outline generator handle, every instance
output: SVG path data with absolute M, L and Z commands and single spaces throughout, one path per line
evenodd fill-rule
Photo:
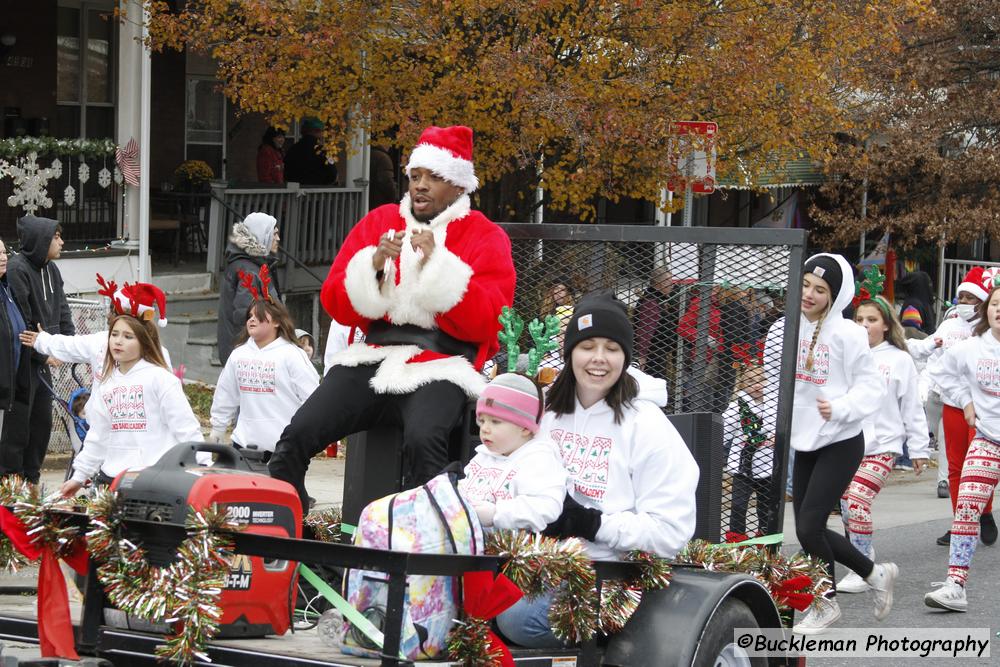
M 226 468 L 253 472 L 251 467 L 235 447 L 215 443 L 189 442 L 177 445 L 163 455 L 159 464 L 169 466 L 173 465 L 180 466 L 197 465 L 196 453 L 203 452 L 213 453 L 218 456 L 213 466 L 221 468 Z

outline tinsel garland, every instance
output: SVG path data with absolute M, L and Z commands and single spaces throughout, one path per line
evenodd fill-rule
M 761 545 L 734 547 L 726 545 L 717 545 L 701 540 L 694 540 L 674 558 L 677 564 L 695 565 L 710 570 L 725 572 L 745 573 L 756 578 L 767 588 L 780 612 L 790 611 L 789 598 L 781 593 L 787 589 L 786 582 L 802 576 L 809 577 L 810 583 L 806 594 L 819 597 L 831 590 L 832 584 L 824 563 L 818 559 L 799 553 L 789 558 L 777 551 L 773 551 Z
M 312 531 L 314 539 L 318 541 L 330 543 L 339 543 L 341 536 L 341 528 L 342 516 L 339 508 L 329 508 L 318 512 L 312 512 L 307 515 L 303 521 Z
M 607 634 L 615 633 L 622 629 L 640 604 L 643 591 L 661 589 L 669 586 L 671 575 L 671 563 L 666 559 L 641 551 L 636 550 L 626 554 L 622 560 L 634 562 L 640 567 L 635 578 L 628 580 L 611 580 L 602 582 L 600 612 L 600 629 Z
M 8 476 L 0 479 L 0 506 L 12 508 L 18 500 L 28 496 L 28 483 L 18 476 Z M 10 540 L 2 533 L 0 533 L 0 572 L 7 573 L 14 573 L 29 562 L 14 546 Z
M 476 618 L 467 617 L 456 621 L 448 637 L 447 648 L 450 660 L 458 663 L 465 667 L 496 667 L 500 664 L 501 652 L 493 646 L 489 640 L 489 633 L 491 629 L 490 621 Z
M 486 553 L 509 557 L 501 571 L 517 585 L 528 598 L 552 592 L 553 598 L 549 613 L 550 625 L 555 636 L 565 642 L 575 643 L 591 639 L 598 624 L 596 592 L 596 574 L 581 542 L 574 538 L 561 541 L 525 531 L 495 531 L 487 538 Z
M 16 158 L 24 156 L 32 152 L 47 156 L 74 156 L 97 157 L 110 155 L 114 153 L 116 145 L 115 141 L 111 139 L 59 139 L 51 137 L 18 137 L 6 139 L 0 139 L 0 158 Z
M 73 510 L 76 503 L 57 494 L 44 499 L 40 485 L 28 483 L 17 477 L 8 477 L 0 481 L 0 505 L 11 507 L 15 516 L 24 524 L 27 534 L 33 536 L 33 542 L 41 549 L 51 547 L 58 558 L 64 558 L 72 555 L 77 546 L 76 541 L 80 533 L 79 528 L 71 524 L 68 518 L 51 514 L 52 510 Z M 6 545 L 11 548 L 10 540 L 0 535 Z
M 175 625 L 176 633 L 155 650 L 160 657 L 185 665 L 192 664 L 198 660 L 209 661 L 204 645 L 218 632 L 222 612 L 218 601 L 229 571 L 233 545 L 220 531 L 237 530 L 227 519 L 226 511 L 216 505 L 200 510 L 191 509 L 185 523 L 189 536 L 177 547 L 177 560 L 168 567 L 154 567 L 147 561 L 144 550 L 120 535 L 122 514 L 116 495 L 107 489 L 97 492 L 88 510 L 92 527 L 87 535 L 91 556 L 99 563 L 98 576 L 110 601 L 124 612 L 155 622 Z

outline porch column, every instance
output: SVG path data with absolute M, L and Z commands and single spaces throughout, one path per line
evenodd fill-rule
M 370 151 L 369 138 L 367 133 L 360 125 L 355 127 L 351 139 L 351 144 L 347 157 L 344 183 L 346 188 L 362 188 L 363 192 L 361 196 L 359 220 L 368 210 L 369 175 Z
M 118 46 L 118 101 L 116 138 L 118 145 L 124 147 L 133 137 L 139 145 L 139 187 L 125 184 L 125 199 L 123 233 L 128 239 L 125 246 L 138 252 L 138 280 L 147 282 L 150 276 L 148 242 L 149 205 L 150 67 L 150 51 L 145 45 L 147 15 L 141 0 L 120 0 L 120 7 L 125 19 L 120 24 Z

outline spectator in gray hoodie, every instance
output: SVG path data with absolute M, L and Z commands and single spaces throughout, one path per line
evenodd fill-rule
M 261 286 L 257 276 L 262 265 L 267 264 L 272 271 L 269 292 L 274 299 L 280 299 L 276 277 L 273 270 L 277 259 L 273 255 L 277 250 L 280 239 L 276 218 L 265 213 L 255 212 L 247 215 L 244 221 L 234 224 L 225 253 L 226 265 L 220 286 L 217 332 L 217 343 L 219 359 L 224 366 L 233 349 L 235 339 L 245 328 L 247 311 L 253 299 L 249 291 L 240 287 L 239 271 L 254 275 L 254 287 L 259 290 Z
M 22 250 L 9 260 L 7 277 L 11 293 L 22 313 L 28 330 L 44 330 L 52 334 L 75 335 L 75 328 L 63 288 L 63 281 L 58 268 L 53 261 L 60 256 L 63 245 L 60 225 L 56 220 L 27 215 L 17 221 L 17 230 Z M 51 432 L 52 418 L 51 396 L 39 377 L 51 384 L 50 368 L 59 365 L 59 361 L 25 348 L 20 353 L 31 355 L 28 377 L 16 387 L 12 408 L 5 418 L 0 443 L 0 475 L 18 474 L 31 483 L 38 483 Z

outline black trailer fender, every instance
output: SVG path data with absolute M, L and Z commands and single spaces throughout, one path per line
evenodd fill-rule
M 760 628 L 779 628 L 781 624 L 779 613 L 766 588 L 754 578 L 741 574 L 712 572 L 701 569 L 676 567 L 668 589 L 645 592 L 640 605 L 623 630 L 610 638 L 603 665 L 620 667 L 646 665 L 660 667 L 688 667 L 714 664 L 716 655 L 706 655 L 717 648 L 705 645 L 706 633 L 715 617 L 723 610 L 733 607 L 748 608 Z M 722 632 L 731 632 L 733 628 L 723 628 Z M 721 628 L 712 628 L 715 635 Z

